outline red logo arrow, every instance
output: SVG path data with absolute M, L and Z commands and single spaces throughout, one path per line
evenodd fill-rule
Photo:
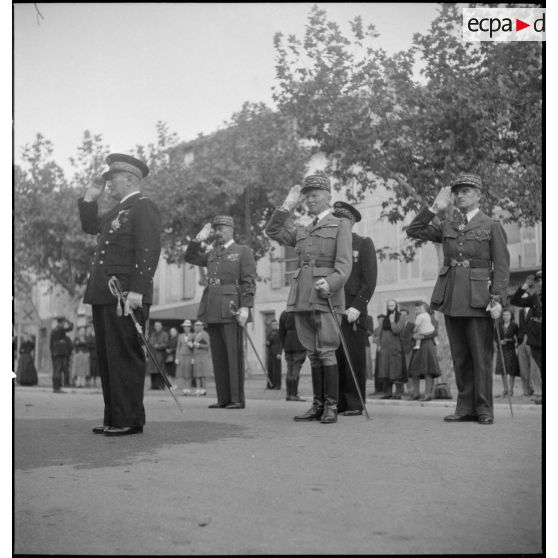
M 516 31 L 519 31 L 528 27 L 531 25 L 521 20 L 516 18 Z

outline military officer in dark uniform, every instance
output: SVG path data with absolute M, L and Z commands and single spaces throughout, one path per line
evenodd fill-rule
M 377 278 L 377 261 L 375 249 L 372 239 L 368 237 L 364 237 L 352 232 L 352 269 L 348 280 L 344 285 L 346 313 L 342 318 L 341 328 L 349 353 L 361 395 L 365 398 L 366 376 L 366 345 L 368 337 L 367 324 L 367 306 L 375 290 Z M 361 415 L 364 410 L 343 348 L 341 345 L 336 352 L 339 371 L 339 395 L 338 412 L 345 416 Z M 351 226 L 361 221 L 361 213 L 350 204 L 342 201 L 338 201 L 333 204 L 334 215 L 348 220 Z
M 541 379 L 544 386 L 544 369 L 542 359 L 542 347 L 543 343 L 542 334 L 543 306 L 543 274 L 541 269 L 536 273 L 534 278 L 528 277 L 525 283 L 518 288 L 510 300 L 511 304 L 518 307 L 529 308 L 530 310 L 526 318 L 525 328 L 527 337 L 527 345 L 529 345 L 532 355 L 540 371 Z M 536 398 L 535 403 L 542 404 L 543 396 Z M 528 291 L 532 289 L 531 293 Z
M 159 261 L 161 224 L 160 214 L 154 203 L 140 192 L 141 179 L 149 173 L 148 167 L 141 161 L 128 155 L 114 153 L 105 158 L 109 168 L 86 192 L 85 197 L 78 200 L 78 204 L 82 227 L 85 232 L 97 235 L 97 248 L 83 302 L 92 305 L 96 346 L 105 407 L 103 425 L 95 427 L 92 431 L 110 436 L 126 435 L 142 432 L 146 420 L 143 402 L 145 375 L 145 356 L 132 319 L 128 314 L 133 311 L 143 327 L 147 321 L 153 293 L 153 277 Z M 127 295 L 124 307 L 117 310 L 117 301 L 109 290 L 108 281 L 112 276 L 116 276 Z M 118 203 L 104 215 L 99 216 L 97 200 L 104 190 L 107 184 L 110 194 Z
M 295 247 L 298 257 L 299 268 L 293 276 L 287 302 L 286 312 L 294 312 L 296 329 L 300 342 L 305 346 L 311 365 L 313 392 L 313 405 L 304 415 L 294 417 L 298 421 L 319 420 L 323 423 L 337 423 L 338 379 L 338 366 L 335 352 L 340 342 L 328 301 L 330 297 L 334 311 L 340 315 L 345 312 L 345 299 L 343 287 L 350 275 L 352 263 L 352 249 L 350 225 L 348 221 L 332 215 L 330 207 L 331 199 L 331 187 L 328 177 L 321 175 L 312 175 L 305 178 L 303 187 L 295 186 L 291 189 L 283 205 L 274 212 L 266 228 L 268 236 L 282 244 Z M 309 214 L 315 217 L 309 226 L 296 226 L 287 222 L 291 212 L 299 202 L 301 192 L 305 196 Z
M 203 293 L 198 312 L 198 320 L 207 323 L 217 394 L 217 403 L 208 407 L 212 408 L 245 409 L 244 380 L 244 362 L 242 336 L 242 330 L 249 318 L 249 309 L 253 307 L 255 291 L 256 264 L 252 250 L 247 246 L 236 244 L 233 238 L 234 228 L 233 218 L 229 216 L 216 216 L 210 224 L 206 224 L 194 240 L 190 242 L 184 256 L 185 261 L 195 265 L 207 267 L 207 278 L 208 284 Z M 202 250 L 201 242 L 208 239 L 212 228 L 215 235 L 215 248 L 207 253 Z M 238 316 L 232 313 L 230 305 L 232 301 L 239 310 Z
M 458 395 L 455 413 L 444 418 L 445 422 L 477 421 L 481 424 L 493 424 L 492 366 L 494 331 L 494 325 L 491 319 L 499 317 L 509 280 L 509 257 L 506 234 L 501 224 L 484 214 L 478 207 L 483 188 L 481 178 L 474 174 L 460 174 L 449 187 L 442 188 L 432 206 L 421 210 L 406 230 L 409 237 L 442 243 L 444 259 L 432 296 L 431 306 L 444 314 L 455 372 Z M 439 224 L 431 222 L 437 214 L 446 211 L 452 198 L 457 210 L 452 217 L 443 219 Z

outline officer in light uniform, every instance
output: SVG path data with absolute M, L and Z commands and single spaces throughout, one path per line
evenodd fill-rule
M 105 159 L 110 168 L 87 189 L 85 196 L 77 201 L 82 227 L 85 233 L 97 235 L 97 248 L 83 301 L 92 305 L 96 344 L 105 408 L 103 425 L 94 427 L 93 432 L 110 436 L 119 436 L 142 432 L 145 421 L 143 398 L 145 375 L 145 355 L 129 312 L 133 311 L 143 327 L 148 319 L 153 292 L 153 277 L 157 267 L 161 248 L 160 238 L 161 228 L 160 214 L 154 203 L 140 192 L 142 178 L 148 175 L 149 169 L 142 161 L 125 154 L 113 153 Z M 115 275 L 127 294 L 125 307 L 117 313 L 117 300 L 109 291 L 108 280 Z M 99 217 L 97 200 L 107 185 L 111 196 L 119 203 L 103 215 Z
M 442 189 L 431 207 L 422 209 L 406 230 L 409 237 L 442 243 L 444 259 L 432 296 L 431 307 L 443 313 L 455 370 L 458 397 L 455 413 L 444 418 L 446 422 L 478 421 L 479 424 L 488 425 L 494 423 L 492 385 L 492 364 L 494 333 L 493 318 L 499 317 L 509 281 L 509 255 L 505 231 L 500 223 L 484 214 L 478 207 L 483 188 L 481 179 L 477 174 L 460 174 L 449 186 Z M 453 217 L 443 219 L 440 224 L 433 224 L 432 220 L 438 214 L 446 211 L 452 198 L 457 209 Z
M 208 407 L 213 408 L 244 409 L 245 407 L 242 329 L 249 319 L 249 309 L 253 307 L 255 291 L 256 264 L 252 250 L 247 246 L 236 244 L 233 238 L 234 222 L 232 217 L 220 215 L 214 218 L 211 224 L 206 224 L 194 240 L 190 242 L 184 256 L 186 262 L 207 268 L 207 278 L 208 284 L 203 293 L 199 307 L 198 320 L 207 323 L 217 394 L 217 403 Z M 208 239 L 213 227 L 215 235 L 215 248 L 206 253 L 202 248 L 201 242 Z M 240 311 L 236 316 L 231 309 L 231 301 Z
M 329 179 L 322 175 L 312 175 L 305 178 L 303 187 L 295 186 L 291 189 L 283 205 L 274 212 L 266 228 L 268 236 L 282 244 L 295 247 L 298 258 L 299 268 L 292 278 L 286 311 L 295 313 L 295 324 L 298 337 L 306 349 L 311 365 L 313 392 L 313 405 L 304 415 L 295 417 L 296 421 L 319 420 L 323 423 L 333 423 L 337 421 L 338 383 L 338 368 L 335 352 L 340 342 L 328 301 L 329 297 L 335 312 L 341 315 L 345 312 L 345 298 L 343 288 L 350 274 L 352 265 L 352 248 L 351 229 L 348 221 L 332 215 L 330 208 L 331 190 Z M 305 195 L 308 211 L 314 218 L 309 226 L 296 226 L 287 222 L 291 212 L 298 203 L 301 193 Z

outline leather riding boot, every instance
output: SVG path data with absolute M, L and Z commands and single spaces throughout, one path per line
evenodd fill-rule
M 332 423 L 337 422 L 338 383 L 338 369 L 337 365 L 324 366 L 324 397 L 325 409 L 320 422 L 325 423 Z
M 293 417 L 295 421 L 307 421 L 320 419 L 324 410 L 324 378 L 323 367 L 313 367 L 311 369 L 313 392 L 313 402 L 311 407 L 307 412 L 302 415 Z

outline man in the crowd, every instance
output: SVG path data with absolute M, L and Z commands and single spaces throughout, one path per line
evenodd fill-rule
M 540 371 L 541 382 L 544 384 L 544 370 L 542 360 L 542 331 L 543 309 L 543 274 L 541 269 L 535 275 L 534 279 L 529 279 L 520 287 L 517 290 L 511 298 L 510 303 L 517 307 L 530 308 L 526 319 L 527 343 L 530 349 L 532 355 Z M 542 404 L 543 400 L 543 395 L 536 398 L 535 403 Z M 528 291 L 532 288 L 531 295 Z
M 73 343 L 66 333 L 73 329 L 73 324 L 66 320 L 64 316 L 58 316 L 56 319 L 56 326 L 52 329 L 50 339 L 50 348 L 53 370 L 53 393 L 65 393 L 61 385 L 68 387 L 70 374 L 69 367 L 69 362 L 73 347 Z

